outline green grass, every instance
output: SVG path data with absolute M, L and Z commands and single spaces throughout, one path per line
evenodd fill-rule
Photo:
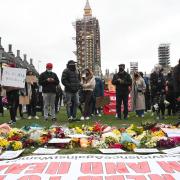
M 163 121 L 161 120 L 157 121 L 153 116 L 152 118 L 150 113 L 145 114 L 145 118 L 137 118 L 133 112 L 129 113 L 129 117 L 128 120 L 117 120 L 114 116 L 110 115 L 104 115 L 101 117 L 94 117 L 94 118 L 87 121 L 79 121 L 71 123 L 68 122 L 65 109 L 63 106 L 60 111 L 57 115 L 57 125 L 66 126 L 70 127 L 81 126 L 82 124 L 91 125 L 95 122 L 98 121 L 104 124 L 110 125 L 111 126 L 115 126 L 119 128 L 122 127 L 127 127 L 131 124 L 133 123 L 134 124 L 141 125 L 142 122 L 156 122 L 168 124 L 175 124 L 179 122 L 178 118 L 176 117 L 168 117 L 164 120 Z M 31 125 L 32 124 L 38 124 L 44 127 L 49 127 L 53 124 L 51 120 L 45 121 L 39 112 L 38 114 L 40 118 L 39 120 L 34 119 L 28 120 L 27 118 L 23 119 L 17 121 L 15 125 L 11 126 L 14 127 L 21 128 L 26 125 L 27 126 Z M 78 148 L 75 148 L 71 149 L 63 149 L 58 153 L 63 154 L 72 154 L 76 153 L 87 154 L 96 154 L 100 152 L 96 149 L 92 148 L 84 148 L 86 149 Z M 4 117 L 0 117 L 0 121 L 1 123 L 5 123 L 9 121 L 9 113 L 10 112 L 6 111 Z M 28 149 L 27 148 L 23 154 L 24 155 L 28 155 L 36 149 L 30 148 Z M 78 111 L 78 116 L 80 119 L 80 114 Z M 23 117 L 27 117 L 26 113 Z
M 134 124 L 140 125 L 143 122 L 156 122 L 168 124 L 175 124 L 180 121 L 178 119 L 176 116 L 168 117 L 167 116 L 165 120 L 155 120 L 155 117 L 151 117 L 151 113 L 147 113 L 144 118 L 137 118 L 133 112 L 131 112 L 130 111 L 128 120 L 119 120 L 114 117 L 116 116 L 110 115 L 104 115 L 101 117 L 93 117 L 92 119 L 83 121 L 78 121 L 70 123 L 68 122 L 66 112 L 64 107 L 62 107 L 60 111 L 57 115 L 57 122 L 56 124 L 64 126 L 69 126 L 71 127 L 76 126 L 80 126 L 83 124 L 91 125 L 95 122 L 98 121 L 104 124 L 106 124 L 112 126 L 121 127 L 128 126 L 133 123 Z M 33 119 L 29 120 L 28 121 L 26 113 L 24 116 L 26 118 L 17 121 L 13 126 L 14 127 L 20 128 L 26 125 L 30 125 L 34 123 L 34 124 L 38 124 L 44 127 L 49 127 L 53 124 L 51 120 L 45 121 L 41 115 L 41 113 L 37 113 L 40 118 L 39 120 Z M 5 111 L 5 114 L 3 118 L 1 115 L 0 119 L 0 123 L 7 123 L 10 119 L 9 115 L 9 111 Z M 80 114 L 78 111 L 78 118 L 80 118 Z

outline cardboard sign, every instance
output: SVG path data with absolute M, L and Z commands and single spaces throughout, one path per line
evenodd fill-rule
M 26 76 L 26 82 L 29 83 L 36 83 L 37 81 L 37 80 L 36 76 Z
M 3 68 L 2 79 L 2 86 L 9 87 L 24 88 L 25 86 L 26 73 L 26 69 L 18 68 L 5 67 Z
M 29 96 L 19 96 L 19 104 L 21 104 L 25 105 L 30 104 L 30 101 Z
M 61 149 L 51 149 L 43 148 L 39 148 L 33 152 L 33 154 L 40 155 L 50 155 L 55 154 Z
M 18 159 L 6 161 L 0 161 L 0 179 L 3 180 L 55 180 L 180 180 L 180 166 L 179 161 L 180 155 L 168 155 L 164 154 L 144 155 L 120 155 L 122 154 L 113 155 L 85 154 L 75 154 L 71 155 L 51 155 L 31 156 L 23 157 Z
M 24 150 L 23 148 L 22 150 L 12 151 L 5 151 L 2 155 L 1 153 L 0 158 L 1 160 L 6 159 L 12 159 L 16 158 L 20 156 L 20 153 L 21 155 Z
M 159 153 L 159 150 L 155 148 L 138 148 L 134 149 L 135 154 L 136 153 L 145 154 L 158 153 Z

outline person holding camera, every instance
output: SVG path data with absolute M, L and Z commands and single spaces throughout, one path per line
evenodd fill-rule
M 140 75 L 138 72 L 135 72 L 133 76 L 132 89 L 131 93 L 132 101 L 132 107 L 135 112 L 136 110 L 136 115 L 139 117 L 144 117 L 145 103 L 145 96 L 144 94 L 146 89 L 146 85 L 144 80 Z
M 116 108 L 117 118 L 120 119 L 121 119 L 121 106 L 123 100 L 124 110 L 124 119 L 127 119 L 128 115 L 128 100 L 129 92 L 129 88 L 132 84 L 132 80 L 130 76 L 125 70 L 125 64 L 120 64 L 119 67 L 119 72 L 114 75 L 113 77 L 112 84 L 116 86 Z

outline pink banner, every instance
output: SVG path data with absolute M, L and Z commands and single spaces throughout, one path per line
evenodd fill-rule
M 114 91 L 105 91 L 104 94 L 104 96 L 109 96 L 110 98 L 110 102 L 109 104 L 104 106 L 103 109 L 104 114 L 109 115 L 115 115 L 116 113 L 116 92 Z M 129 95 L 128 102 L 128 110 L 131 111 L 132 107 L 131 102 L 131 98 Z M 124 108 L 124 107 L 122 104 L 121 109 L 122 113 Z

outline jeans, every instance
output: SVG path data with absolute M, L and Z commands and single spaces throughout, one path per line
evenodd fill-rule
M 44 110 L 44 118 L 47 119 L 48 117 L 48 113 L 51 115 L 52 119 L 56 118 L 55 115 L 55 98 L 56 94 L 54 93 L 43 93 Z
M 74 93 L 67 92 L 65 93 L 66 99 L 66 105 L 67 115 L 69 119 L 71 117 L 76 118 L 77 108 L 79 104 L 79 96 L 78 92 Z

